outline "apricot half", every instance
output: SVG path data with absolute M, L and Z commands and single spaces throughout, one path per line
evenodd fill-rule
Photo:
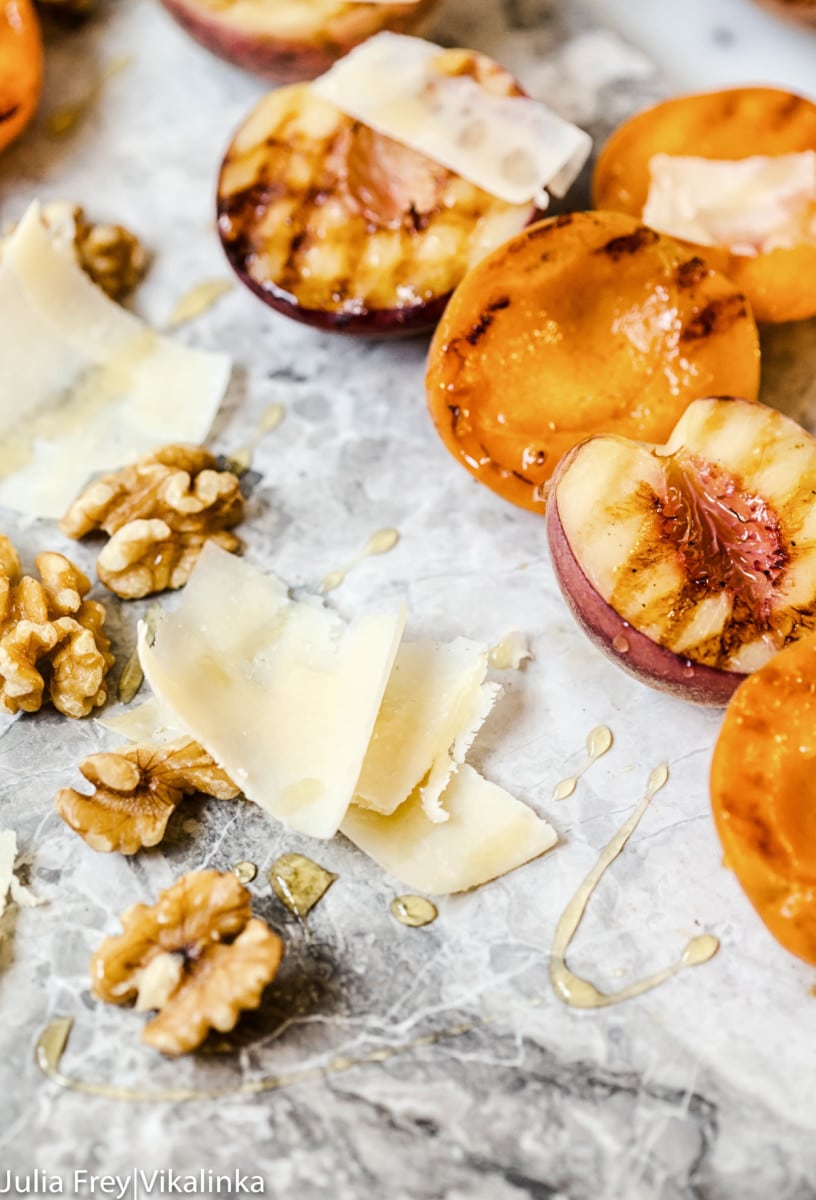
M 813 796 L 816 767 L 816 636 L 807 636 L 787 647 L 741 684 L 728 708 L 714 753 L 710 781 L 713 812 L 726 863 L 734 871 L 746 895 L 771 933 L 787 950 L 816 966 L 816 807 Z
M 599 209 L 621 211 L 641 219 L 650 187 L 650 162 L 655 155 L 686 156 L 719 160 L 739 160 L 759 156 L 773 157 L 816 150 L 816 103 L 783 90 L 764 87 L 745 87 L 672 98 L 635 116 L 616 130 L 599 154 L 593 180 L 593 201 Z M 734 254 L 722 246 L 689 246 L 704 255 L 707 262 L 732 280 L 748 297 L 758 322 L 794 321 L 816 315 L 816 240 L 811 239 L 752 255 Z
M 41 91 L 43 68 L 43 50 L 39 22 L 31 0 L 0 0 L 0 150 L 11 143 L 25 128 L 36 110 Z
M 546 521 L 555 575 L 573 615 L 597 646 L 642 681 L 697 703 L 723 706 L 746 674 L 764 665 L 777 650 L 816 627 L 816 440 L 790 419 L 760 403 L 718 398 L 697 400 L 688 407 L 665 446 L 647 445 L 612 435 L 594 437 L 570 451 L 555 474 Z
M 734 285 L 677 246 L 624 214 L 596 212 L 561 215 L 533 225 L 484 259 L 458 287 L 438 327 L 429 354 L 426 390 L 431 414 L 445 445 L 474 476 L 505 498 L 529 509 L 544 511 L 546 486 L 561 455 L 592 433 L 614 433 L 653 442 L 664 441 L 691 400 L 706 394 L 737 394 L 754 400 L 759 384 L 759 336 L 748 303 Z
M 437 5 L 440 0 L 413 0 L 367 3 L 342 0 L 167 0 L 162 0 L 164 7 L 194 39 L 217 56 L 276 82 L 290 83 L 315 78 L 358 44 L 384 30 L 408 33 L 417 28 Z
M 244 283 L 273 308 L 295 319 L 331 331 L 379 336 L 423 332 L 434 327 L 452 291 L 471 265 L 530 221 L 536 211 L 532 204 L 511 204 L 493 196 L 416 151 L 347 116 L 304 83 L 277 90 L 263 99 L 236 135 L 223 163 L 218 188 L 218 229 L 230 264 Z M 488 90 L 499 95 L 520 95 L 512 76 L 483 55 L 450 49 L 434 60 L 440 72 L 467 73 Z

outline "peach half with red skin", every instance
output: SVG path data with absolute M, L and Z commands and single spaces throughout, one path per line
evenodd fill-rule
M 547 513 L 547 531 L 556 578 L 573 615 L 592 641 L 623 668 L 649 685 L 703 705 L 724 706 L 746 675 L 761 667 L 780 649 L 816 626 L 816 440 L 792 420 L 759 403 L 730 398 L 697 399 L 688 407 L 665 445 L 655 446 L 612 435 L 592 437 L 568 452 L 555 473 Z
M 216 56 L 277 83 L 289 83 L 312 79 L 329 69 L 336 60 L 367 39 L 385 30 L 407 34 L 417 29 L 438 4 L 440 0 L 418 0 L 414 2 L 366 3 L 343 0 L 162 0 L 165 10 L 199 43 Z
M 238 131 L 223 162 L 218 187 L 218 229 L 227 258 L 240 280 L 273 309 L 302 322 L 328 331 L 379 337 L 426 332 L 435 326 L 451 294 L 471 266 L 530 222 L 537 213 L 533 204 L 512 204 L 492 195 L 420 153 L 347 116 L 304 83 L 276 90 L 263 99 Z M 433 59 L 433 69 L 441 75 L 469 75 L 489 93 L 505 96 L 522 95 L 512 76 L 488 57 L 466 50 L 445 50 Z

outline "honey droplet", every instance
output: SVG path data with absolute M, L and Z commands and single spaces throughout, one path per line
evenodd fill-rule
M 232 872 L 239 881 L 241 883 L 245 885 L 250 883 L 257 877 L 258 869 L 256 865 L 249 861 L 243 860 L 232 866 Z
M 390 911 L 394 917 L 404 925 L 411 927 L 421 927 L 431 923 L 438 917 L 438 910 L 434 903 L 426 898 L 418 895 L 406 894 L 394 898 L 390 904 Z
M 595 761 L 608 752 L 613 743 L 613 735 L 611 730 L 605 726 L 598 726 L 593 729 L 588 736 L 586 746 L 592 761 Z
M 398 543 L 400 538 L 400 534 L 398 530 L 394 528 L 384 528 L 374 533 L 369 539 L 364 551 L 364 555 L 371 556 L 380 555 L 388 552 L 394 548 Z
M 53 1074 L 57 1071 L 73 1025 L 73 1018 L 60 1017 L 49 1023 L 39 1036 L 35 1048 L 35 1060 L 40 1069 L 47 1074 Z
M 626 654 L 630 649 L 630 644 L 628 639 L 622 634 L 617 634 L 612 642 L 612 647 L 617 653 Z
M 526 638 L 520 631 L 515 630 L 508 633 L 490 649 L 488 656 L 488 663 L 492 668 L 501 670 L 518 669 L 522 662 L 533 657 Z
M 307 857 L 298 853 L 287 853 L 275 860 L 268 872 L 268 878 L 275 894 L 285 907 L 302 921 L 321 899 L 338 876 Z
M 718 951 L 720 947 L 719 939 L 710 934 L 703 934 L 695 937 L 688 942 L 681 956 L 682 965 L 691 966 L 700 965 L 710 960 Z
M 182 295 L 176 304 L 167 323 L 168 329 L 173 329 L 194 319 L 201 315 L 214 305 L 222 296 L 233 289 L 234 285 L 230 279 L 213 279 L 199 282 Z
M 553 791 L 553 801 L 559 801 L 564 800 L 573 794 L 576 789 L 578 780 L 576 776 L 572 776 L 561 780 L 555 787 Z

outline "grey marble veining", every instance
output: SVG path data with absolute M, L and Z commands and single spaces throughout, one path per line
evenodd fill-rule
M 0 1169 L 125 1172 L 135 1167 L 243 1169 L 264 1174 L 268 1195 L 409 1200 L 513 1200 L 517 1197 L 630 1200 L 808 1200 L 816 1195 L 816 1125 L 813 972 L 774 945 L 725 869 L 709 815 L 706 775 L 719 718 L 648 691 L 604 661 L 573 626 L 553 582 L 540 517 L 514 509 L 472 481 L 439 444 L 425 410 L 422 383 L 425 343 L 369 344 L 324 336 L 279 318 L 238 287 L 180 335 L 193 344 L 228 349 L 236 363 L 234 382 L 213 434 L 218 450 L 240 446 L 271 401 L 286 405 L 286 420 L 261 445 L 254 465 L 260 474 L 242 531 L 249 557 L 299 586 L 314 586 L 386 524 L 401 529 L 398 548 L 355 569 L 333 600 L 348 615 L 405 600 L 410 634 L 496 639 L 513 627 L 529 634 L 536 658 L 521 671 L 501 674 L 507 692 L 475 745 L 472 760 L 554 821 L 562 844 L 543 859 L 474 893 L 441 901 L 439 921 L 423 930 L 404 929 L 388 915 L 388 902 L 402 889 L 340 837 L 322 845 L 285 833 L 249 803 L 189 802 L 178 811 L 162 846 L 130 860 L 93 853 L 61 823 L 51 805 L 57 787 L 75 780 L 81 757 L 116 740 L 92 721 L 72 723 L 47 713 L 17 721 L 0 741 L 0 824 L 16 828 L 33 885 L 47 906 L 5 916 L 0 962 Z M 197 49 L 150 0 L 115 0 L 93 24 L 51 40 L 45 108 L 36 132 L 0 160 L 2 219 L 17 217 L 32 196 L 80 200 L 92 214 L 131 223 L 156 252 L 136 306 L 159 325 L 190 284 L 227 273 L 213 230 L 213 180 L 229 134 L 264 87 Z M 139 1044 L 140 1016 L 96 1004 L 89 994 L 88 956 L 128 904 L 150 900 L 184 870 L 249 858 L 260 866 L 254 905 L 288 940 L 285 964 L 266 1004 L 226 1040 L 231 1050 L 169 1064 Z M 509 0 L 500 6 L 452 0 L 437 22 L 438 37 L 490 50 L 518 71 L 531 90 L 599 134 L 661 91 L 649 62 L 567 4 Z M 677 957 L 687 937 L 706 928 L 722 939 L 718 957 L 636 1001 L 602 1012 L 578 1013 L 563 1007 L 548 988 L 547 953 L 562 905 L 641 794 L 650 767 L 668 757 L 672 777 L 599 890 L 574 945 L 572 964 L 609 989 Z M 69 1072 L 131 1086 L 213 1088 L 401 1045 L 405 1054 L 261 1096 L 178 1105 L 129 1105 L 62 1092 L 38 1075 L 31 1058 L 36 1032 L 57 1012 L 77 1019 L 64 1067 Z M 813 322 L 766 336 L 766 397 L 813 427 L 816 405 Z M 264 871 L 284 849 L 309 853 L 341 876 L 301 930 L 271 893 Z M 79 96 L 104 63 L 125 52 L 133 56 L 70 138 L 48 139 L 45 116 Z M 24 525 L 6 515 L 3 525 L 28 561 L 42 548 L 64 549 L 92 574 L 95 548 L 66 542 L 48 523 Z M 612 726 L 616 744 L 565 803 L 551 803 L 552 786 L 581 762 L 585 734 L 601 721 Z M 142 604 L 108 605 L 119 667 L 130 654 Z M 424 1034 L 482 1021 L 468 1034 L 412 1047 Z

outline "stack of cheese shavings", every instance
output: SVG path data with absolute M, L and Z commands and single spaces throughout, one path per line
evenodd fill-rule
M 105 725 L 134 740 L 189 735 L 202 745 L 248 796 L 289 828 L 322 839 L 340 831 L 406 885 L 436 895 L 473 888 L 537 857 L 557 843 L 553 828 L 530 809 L 465 763 L 464 756 L 502 689 L 485 681 L 488 649 L 461 637 L 450 643 L 402 642 L 404 613 L 377 614 L 346 622 L 317 597 L 294 600 L 280 581 L 208 543 L 175 611 L 164 615 L 153 640 L 141 624 L 138 655 L 155 699 Z
M 4 247 L 0 270 L 0 377 L 4 383 L 0 412 L 0 505 L 35 517 L 60 518 L 91 475 L 124 466 L 170 442 L 203 443 L 228 385 L 231 367 L 227 355 L 189 348 L 160 335 L 106 296 L 84 273 L 65 239 L 45 228 L 36 203 L 31 206 Z

